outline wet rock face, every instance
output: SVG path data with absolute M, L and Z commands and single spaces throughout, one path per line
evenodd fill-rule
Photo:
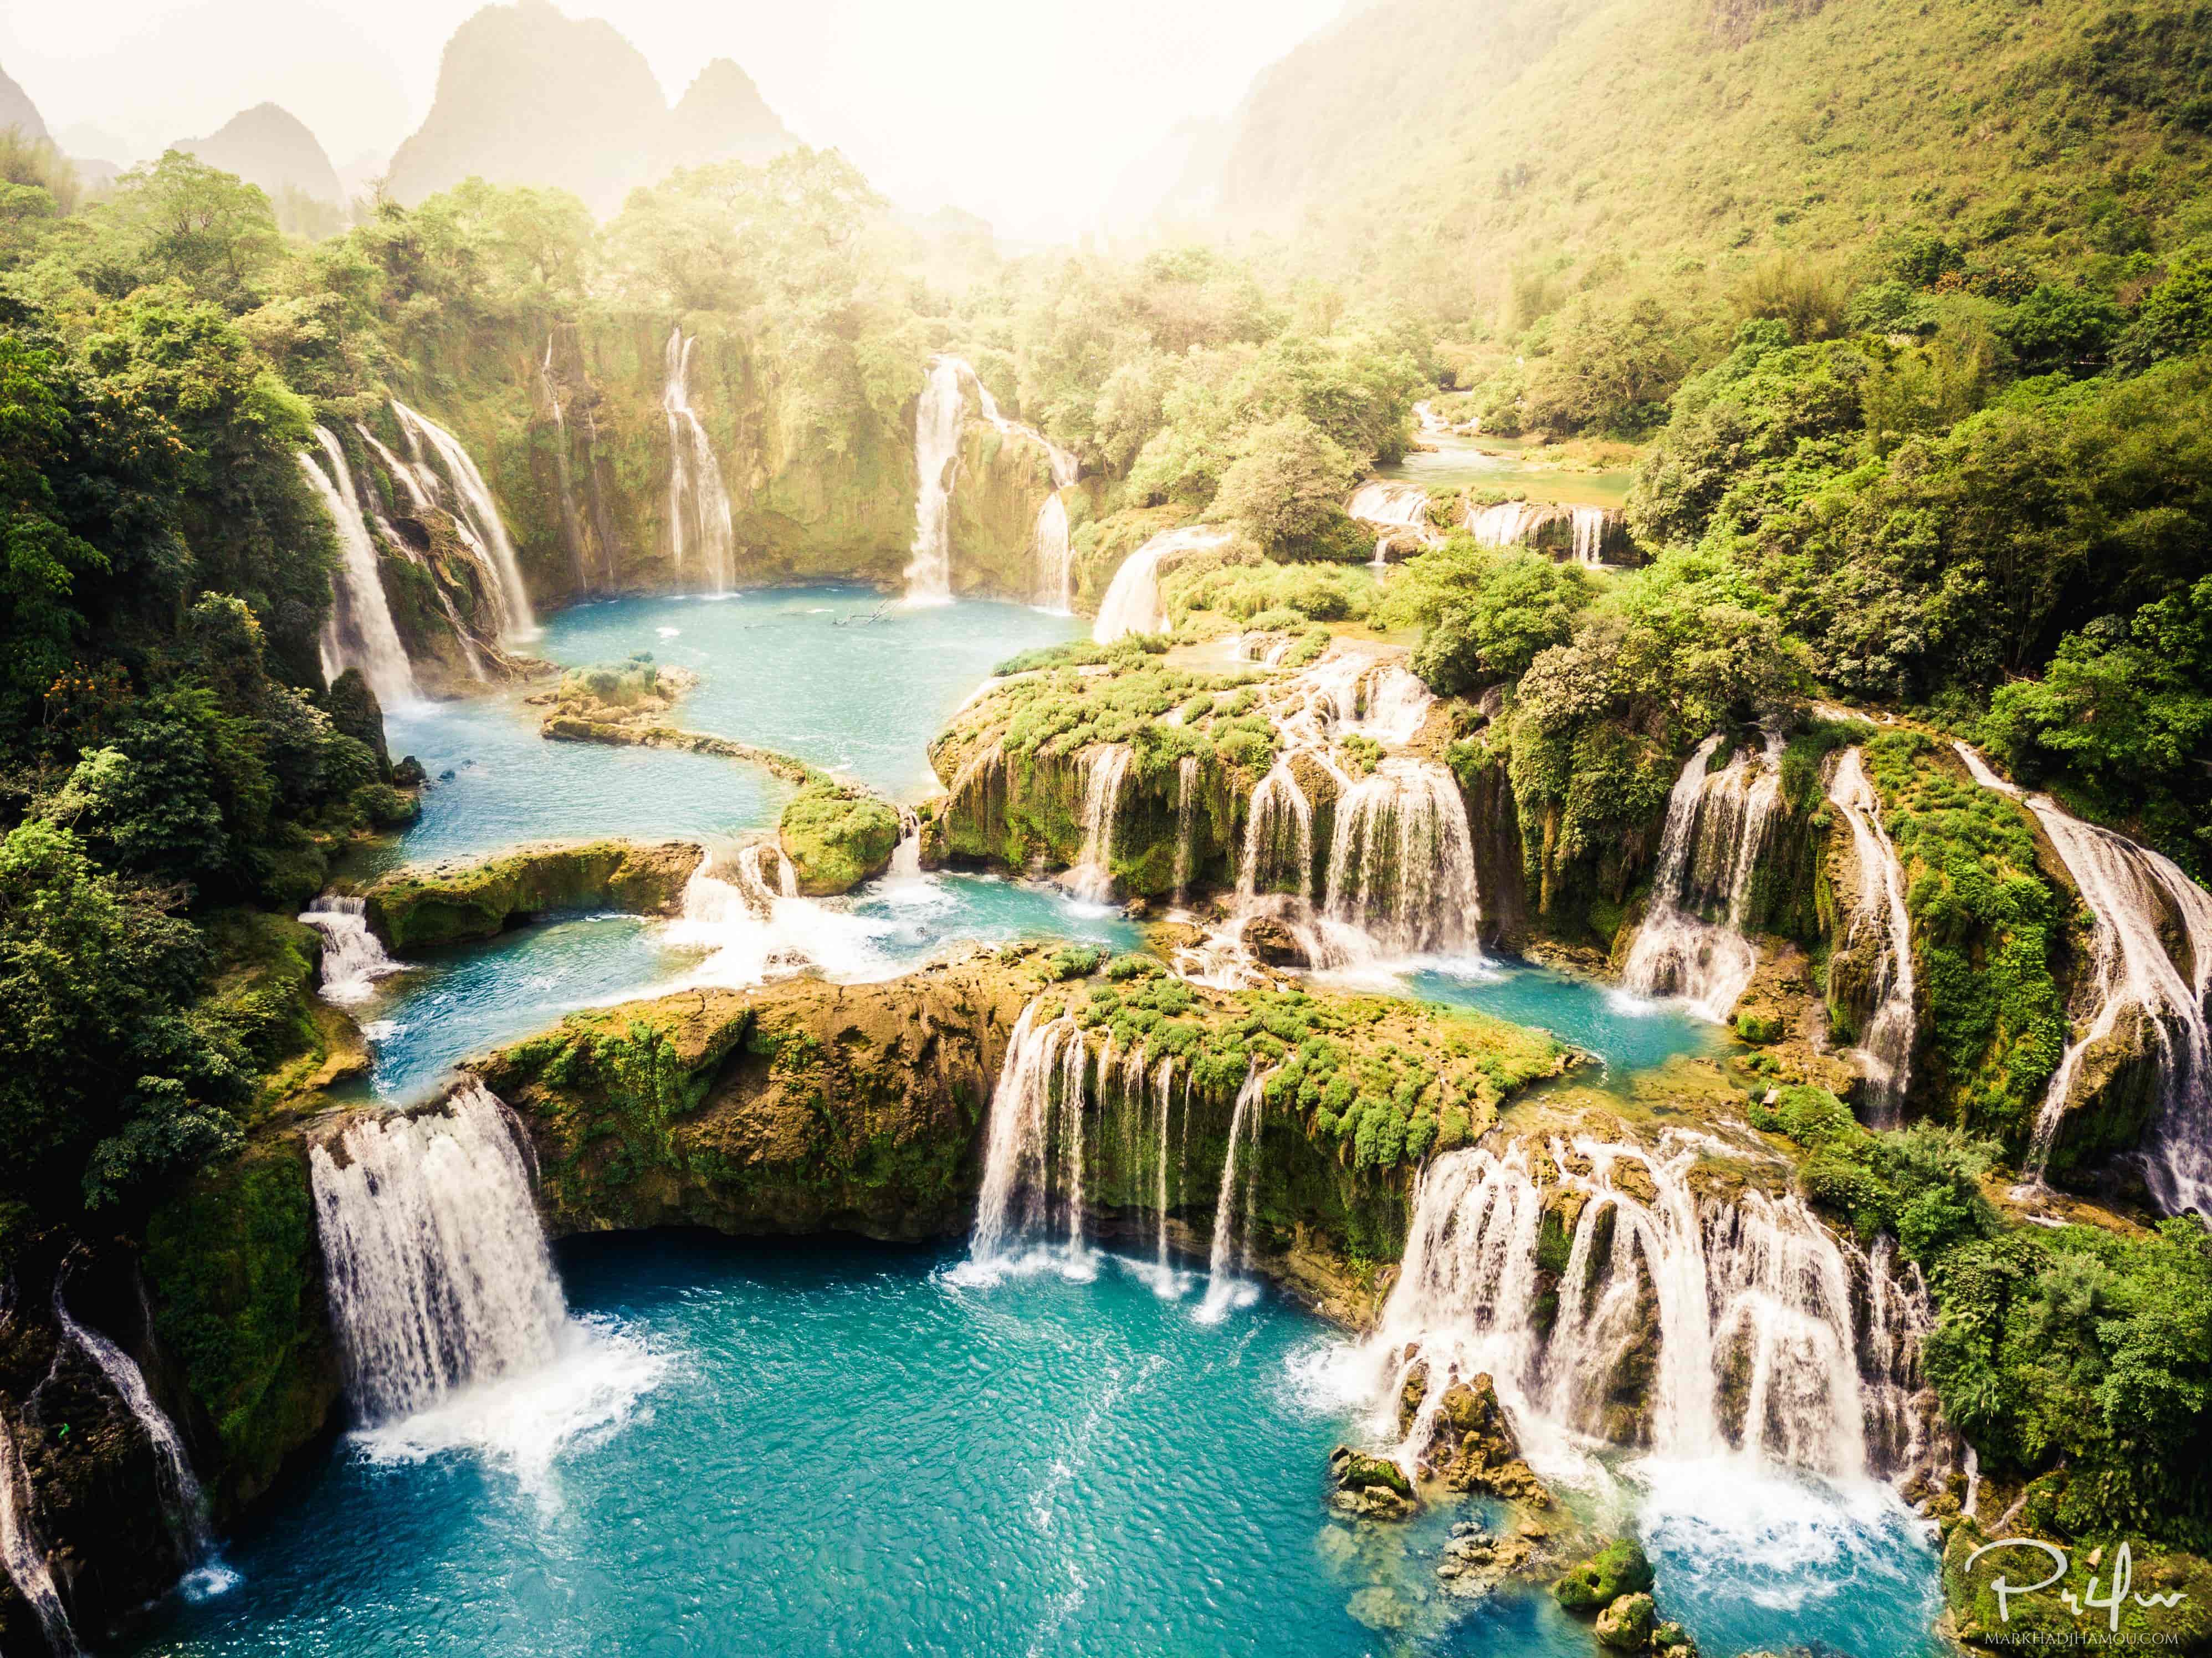
M 1271 917 L 1255 917 L 1245 922 L 1241 936 L 1244 945 L 1260 963 L 1271 967 L 1304 969 L 1310 964 L 1304 948 L 1291 930 L 1279 920 Z
M 1540 1508 L 1550 1504 L 1550 1494 L 1522 1456 L 1517 1438 L 1488 1374 L 1479 1374 L 1468 1380 L 1453 1382 L 1442 1395 L 1433 1416 L 1429 1442 L 1420 1453 L 1422 1463 L 1454 1491 L 1486 1494 Z M 1411 1432 L 1426 1400 L 1429 1381 L 1425 1369 L 1416 1369 L 1401 1394 L 1399 1409 L 1401 1432 Z

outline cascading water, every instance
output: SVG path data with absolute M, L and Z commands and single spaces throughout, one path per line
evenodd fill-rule
M 302 471 L 324 507 L 340 542 L 341 559 L 332 574 L 331 607 L 320 636 L 321 665 L 326 679 L 334 679 L 347 668 L 357 668 L 385 708 L 402 707 L 421 700 L 412 667 L 393 623 L 379 570 L 378 556 L 365 523 L 362 503 L 342 446 L 328 429 L 318 425 L 315 434 L 331 470 L 329 477 L 304 452 L 298 458 Z
M 1503 547 L 1522 544 L 1544 516 L 1546 509 L 1524 501 L 1508 501 L 1468 510 L 1465 525 L 1479 544 L 1492 547 Z
M 1372 564 L 1379 568 L 1388 564 L 1388 550 L 1395 531 L 1413 531 L 1426 544 L 1436 539 L 1429 520 L 1430 497 L 1426 488 L 1420 485 L 1373 478 L 1357 489 L 1346 504 L 1346 514 L 1357 521 L 1379 528 Z
M 1262 895 L 1282 892 L 1306 903 L 1311 897 L 1314 850 L 1312 808 L 1286 759 L 1278 761 L 1255 786 L 1248 808 L 1245 840 L 1238 872 L 1237 908 L 1249 911 Z
M 1249 1268 L 1251 1216 L 1257 1181 L 1257 1165 L 1265 1085 L 1273 1071 L 1262 1072 L 1255 1061 L 1235 1098 L 1215 1211 L 1209 1260 L 1208 1286 L 1199 1315 L 1203 1320 L 1218 1320 L 1240 1297 L 1245 1288 L 1240 1275 Z
M 1463 800 L 1452 774 L 1434 762 L 1391 756 L 1341 794 L 1336 806 L 1323 912 L 1330 920 L 1366 934 L 1388 956 L 1401 957 L 1441 951 L 1480 953 L 1480 908 L 1471 834 Z
M 934 357 L 916 409 L 915 457 L 918 483 L 915 534 L 905 573 L 908 604 L 945 604 L 951 600 L 950 502 L 965 405 L 964 365 L 953 357 Z
M 1845 817 L 1852 835 L 1858 879 L 1847 937 L 1853 948 L 1870 939 L 1877 952 L 1871 987 L 1872 1010 L 1860 1034 L 1859 1049 L 1873 1120 L 1880 1126 L 1893 1126 L 1909 1087 L 1917 1031 L 1913 964 L 1903 868 L 1883 823 L 1881 803 L 1864 772 L 1859 749 L 1846 749 L 1837 762 L 1826 794 Z
M 832 910 L 800 895 L 796 871 L 776 844 L 757 841 L 701 865 L 686 884 L 678 918 L 666 928 L 670 943 L 707 951 L 704 958 L 682 978 L 683 985 L 746 987 L 811 969 L 834 979 L 850 980 L 880 975 L 885 966 L 869 924 L 845 912 Z M 920 876 L 918 823 L 912 848 L 913 874 Z
M 70 1311 L 64 1297 L 62 1278 L 56 1278 L 52 1309 L 60 1333 L 98 1368 L 131 1412 L 153 1451 L 164 1520 L 186 1568 L 198 1564 L 213 1547 L 207 1502 L 174 1424 L 155 1402 L 138 1366 L 115 1343 L 79 1322 Z
M 1363 681 L 1364 708 L 1349 729 L 1391 747 L 1402 747 L 1415 741 L 1436 702 L 1433 693 L 1414 674 L 1395 664 L 1386 664 L 1370 671 Z
M 1111 901 L 1115 885 L 1111 859 L 1122 793 L 1134 755 L 1126 744 L 1102 744 L 1086 752 L 1083 818 L 1085 837 L 1077 864 L 1067 872 L 1065 884 L 1076 896 L 1090 903 L 1103 904 Z
M 494 608 L 501 639 L 535 637 L 537 624 L 512 543 L 485 480 L 456 436 L 423 415 L 395 399 L 391 405 L 416 457 L 416 482 L 426 493 L 437 497 L 443 484 L 450 484 L 459 503 L 453 518 L 483 573 L 487 596 Z M 422 452 L 427 448 L 443 469 L 443 478 Z
M 30 1482 L 21 1458 L 4 1421 L 0 1419 L 0 1560 L 15 1588 L 33 1611 L 50 1649 L 58 1658 L 76 1658 L 82 1650 L 72 1629 L 48 1561 L 47 1549 L 37 1532 L 31 1513 Z
M 419 514 L 437 509 L 435 475 L 428 467 L 401 459 L 364 424 L 356 422 L 356 431 L 390 476 L 406 494 L 415 512 Z M 485 682 L 489 677 L 478 644 L 463 622 L 444 584 L 433 573 L 428 585 L 437 599 L 473 679 Z M 386 541 L 407 552 L 418 564 L 422 562 L 392 527 L 386 523 Z
M 456 1092 L 439 1114 L 356 1121 L 334 1143 L 313 1147 L 309 1162 L 333 1320 L 343 1354 L 349 1395 L 360 1418 L 372 1425 L 421 1412 L 467 1384 L 530 1371 L 553 1361 L 567 1312 L 532 1199 L 530 1171 L 505 1108 L 483 1084 L 471 1082 Z
M 1778 738 L 1770 734 L 1763 757 L 1739 755 L 1718 774 L 1708 774 L 1708 762 L 1722 739 L 1717 734 L 1705 740 L 1684 767 L 1671 795 L 1649 909 L 1634 940 L 1623 973 L 1626 988 L 1639 996 L 1678 996 L 1698 1015 L 1717 1023 L 1726 1022 L 1756 969 L 1756 954 L 1743 932 L 1756 865 L 1781 802 Z M 1704 919 L 1707 910 L 1718 911 L 1719 920 Z
M 1179 905 L 1185 901 L 1195 858 L 1195 826 L 1197 798 L 1200 779 L 1200 762 L 1194 756 L 1185 756 L 1177 762 L 1175 858 L 1172 876 L 1172 900 Z
M 1108 643 L 1130 634 L 1152 634 L 1165 631 L 1169 623 L 1161 592 L 1160 565 L 1170 556 L 1211 550 L 1227 543 L 1229 532 L 1208 526 L 1189 525 L 1157 534 L 1128 556 L 1115 572 L 1102 603 L 1092 632 L 1093 643 Z
M 555 428 L 554 454 L 558 498 L 564 539 L 570 553 L 572 584 L 580 593 L 586 586 L 583 533 L 574 506 L 564 410 L 554 374 L 555 336 L 550 331 L 538 367 L 539 380 Z
M 672 565 L 679 571 L 684 568 L 690 549 L 696 544 L 702 556 L 704 574 L 714 592 L 727 592 L 734 578 L 734 541 L 732 506 L 710 440 L 690 402 L 690 374 L 696 337 L 685 337 L 679 325 L 672 331 L 664 351 L 665 374 L 662 404 L 669 432 L 670 463 L 668 507 Z
M 1764 1460 L 1845 1479 L 1872 1471 L 1903 1473 L 1932 1442 L 1932 1399 L 1919 1376 L 1918 1337 L 1926 1327 L 1924 1291 L 1893 1278 L 1887 1254 L 1854 1257 L 1796 1200 L 1747 1190 L 1738 1200 L 1701 1206 L 1688 1182 L 1697 1143 L 1669 1133 L 1654 1149 L 1579 1139 L 1549 1147 L 1560 1195 L 1574 1199 L 1574 1228 L 1548 1333 L 1534 1322 L 1540 1296 L 1539 1242 L 1547 1190 L 1534 1180 L 1526 1149 L 1455 1151 L 1421 1173 L 1401 1268 L 1374 1334 L 1361 1349 L 1379 1400 L 1377 1426 L 1395 1435 L 1400 1393 L 1417 1366 L 1431 1382 L 1399 1453 L 1409 1467 L 1429 1442 L 1436 1406 L 1449 1382 L 1488 1373 L 1538 1462 L 1566 1461 L 1576 1436 L 1633 1441 L 1667 1458 L 1694 1461 L 1743 1450 Z M 1626 1421 L 1607 1415 L 1624 1365 L 1650 1370 L 1644 1415 Z
M 1079 1026 L 1069 1017 L 1039 1023 L 1035 1001 L 1018 1017 L 991 1099 L 985 1165 L 970 1251 L 973 1260 L 985 1266 L 1004 1260 L 1019 1242 L 1036 1235 L 1066 1244 L 1071 1254 L 1080 1254 L 1084 1236 L 1083 1117 L 1089 1051 Z
M 332 894 L 319 897 L 296 919 L 320 932 L 324 941 L 319 973 L 319 993 L 325 1000 L 338 1005 L 354 1005 L 374 995 L 375 980 L 404 970 L 403 964 L 392 960 L 367 924 L 365 901 L 358 896 Z
M 1057 491 L 1048 496 L 1040 509 L 1034 533 L 1034 554 L 1036 566 L 1036 603 L 1041 607 L 1062 615 L 1072 614 L 1073 569 L 1068 515 L 1065 501 Z
M 1578 506 L 1571 508 L 1573 556 L 1577 564 L 1594 568 L 1601 567 L 1603 545 L 1608 515 L 1604 508 Z

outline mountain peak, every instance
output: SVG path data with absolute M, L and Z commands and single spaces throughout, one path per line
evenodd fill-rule
M 26 138 L 34 141 L 49 138 L 49 131 L 37 107 L 24 89 L 0 69 L 0 128 L 15 128 Z
M 274 202 L 289 189 L 318 201 L 343 207 L 344 194 L 330 159 L 313 131 L 290 112 L 273 102 L 263 102 L 237 114 L 207 138 L 179 140 L 173 147 L 259 187 Z

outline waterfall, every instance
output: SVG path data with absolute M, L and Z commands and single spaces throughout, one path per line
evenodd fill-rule
M 1085 834 L 1076 865 L 1067 872 L 1065 883 L 1075 896 L 1089 903 L 1103 904 L 1111 902 L 1115 884 L 1111 865 L 1115 828 L 1126 780 L 1133 758 L 1133 751 L 1123 744 L 1102 744 L 1085 751 L 1085 790 L 1082 819 Z
M 1973 750 L 1961 742 L 1954 745 L 1978 784 L 2023 801 L 2046 833 L 2093 919 L 2088 1022 L 2066 1049 L 2039 1109 L 2025 1173 L 2028 1186 L 2039 1185 L 2061 1121 L 2091 1048 L 2115 1036 L 2124 1017 L 2134 1014 L 2156 1051 L 2161 1108 L 2143 1149 L 2144 1170 L 2153 1196 L 2166 1212 L 2212 1213 L 2212 1033 L 2208 1033 L 2208 996 L 2212 996 L 2212 897 L 2170 860 L 2124 836 L 2075 818 L 2046 795 L 2027 795 L 1996 774 Z M 2188 979 L 2166 950 L 2160 927 L 2169 918 L 2177 925 L 2191 961 Z
M 1707 774 L 1708 762 L 1722 739 L 1717 733 L 1705 740 L 1686 762 L 1671 793 L 1649 910 L 1635 938 L 1623 973 L 1626 987 L 1640 996 L 1680 996 L 1699 1016 L 1717 1023 L 1726 1022 L 1756 970 L 1756 954 L 1743 932 L 1756 865 L 1780 802 L 1779 738 L 1770 733 L 1764 756 L 1737 756 L 1719 774 Z M 1707 909 L 1718 911 L 1723 920 L 1704 920 Z
M 1185 901 L 1194 861 L 1195 809 L 1200 763 L 1195 756 L 1186 756 L 1178 760 L 1176 804 L 1176 837 L 1172 884 L 1172 901 L 1179 905 Z
M 1917 1410 L 1923 1442 L 1930 1400 L 1918 1382 L 1914 1313 L 1881 1257 L 1857 1262 L 1797 1199 L 1748 1190 L 1736 1201 L 1701 1207 L 1688 1182 L 1698 1145 L 1671 1133 L 1654 1149 L 1577 1139 L 1549 1149 L 1574 1226 L 1548 1333 L 1533 1321 L 1542 1292 L 1539 1244 L 1546 1193 L 1533 1179 L 1526 1149 L 1455 1151 L 1433 1161 L 1420 1175 L 1401 1269 L 1364 1352 L 1379 1394 L 1378 1424 L 1395 1434 L 1399 1394 L 1417 1366 L 1428 1372 L 1422 1411 L 1400 1449 L 1407 1464 L 1428 1445 L 1435 1407 L 1449 1382 L 1490 1374 L 1533 1455 L 1560 1455 L 1579 1436 L 1620 1439 L 1629 1430 L 1607 1412 L 1622 1367 L 1649 1368 L 1648 1414 L 1631 1435 L 1661 1456 L 1688 1460 L 1740 1452 L 1845 1479 L 1893 1461 L 1897 1413 Z
M 902 884 L 920 881 L 923 876 L 921 863 L 921 821 L 919 814 L 911 808 L 902 805 L 897 808 L 900 824 L 900 836 L 895 846 L 885 877 L 890 881 Z
M 1312 810 L 1285 757 L 1279 760 L 1255 786 L 1248 808 L 1245 841 L 1238 874 L 1237 908 L 1249 911 L 1261 894 L 1289 890 L 1303 902 L 1310 901 L 1314 847 Z
M 1080 1028 L 1069 1017 L 1038 1023 L 1033 1000 L 1018 1017 L 991 1099 L 985 1165 L 970 1251 L 974 1261 L 987 1264 L 1004 1259 L 1018 1241 L 1039 1231 L 1064 1241 L 1073 1254 L 1083 1246 L 1082 1123 L 1088 1050 Z
M 907 602 L 911 604 L 943 604 L 951 599 L 950 500 L 965 404 L 963 363 L 952 357 L 933 357 L 916 410 L 915 455 L 918 484 L 915 535 L 907 570 Z
M 1469 510 L 1465 523 L 1479 545 L 1502 547 L 1522 544 L 1546 514 L 1545 508 L 1516 500 Z
M 1366 933 L 1387 955 L 1400 957 L 1438 951 L 1480 953 L 1480 908 L 1471 835 L 1463 800 L 1452 774 L 1434 762 L 1391 756 L 1343 793 L 1337 800 L 1323 912 L 1331 920 Z
M 549 331 L 544 354 L 538 367 L 539 380 L 556 429 L 556 441 L 553 446 L 563 535 L 570 553 L 572 585 L 578 592 L 584 591 L 586 582 L 582 530 L 574 507 L 564 412 L 554 376 L 555 335 Z
M 1093 642 L 1105 644 L 1131 634 L 1153 634 L 1165 631 L 1169 624 L 1161 590 L 1160 565 L 1169 556 L 1210 550 L 1227 544 L 1229 532 L 1208 526 L 1188 525 L 1156 534 L 1128 556 L 1117 568 L 1101 604 L 1092 633 Z
M 529 1168 L 504 1104 L 477 1082 L 458 1090 L 439 1114 L 354 1121 L 335 1141 L 312 1149 L 311 1172 L 333 1320 L 343 1356 L 349 1397 L 361 1419 L 374 1425 L 415 1414 L 470 1383 L 532 1370 L 552 1361 L 567 1312 L 532 1199 Z
M 1573 556 L 1576 562 L 1585 567 L 1595 568 L 1601 566 L 1603 544 L 1608 514 L 1603 507 L 1577 506 L 1571 508 Z
M 1154 1079 L 1158 1122 L 1155 1195 L 1157 1260 L 1159 1284 L 1164 1289 L 1171 1286 L 1173 1280 L 1168 1233 L 1170 1193 L 1169 1170 L 1169 1131 L 1175 1060 L 1171 1055 L 1162 1059 Z M 1188 1121 L 1188 1084 L 1185 1085 L 1185 1128 L 1187 1135 Z
M 2094 1006 L 2086 1029 L 2066 1050 L 2039 1110 L 2027 1172 L 2031 1182 L 2039 1180 L 2085 1059 L 2093 1046 L 2112 1036 L 2126 1014 L 2137 1015 L 2157 1052 L 2161 1110 L 2146 1149 L 2146 1174 L 2154 1196 L 2170 1213 L 2190 1208 L 2212 1213 L 2212 1043 L 2208 1043 L 2206 989 L 2212 970 L 2212 897 L 2160 853 L 2069 816 L 2048 797 L 2029 796 L 2026 804 L 2044 826 L 2094 920 L 2088 987 Z M 2160 920 L 2169 909 L 2179 917 L 2192 957 L 2197 982 L 2185 981 L 2160 938 Z
M 1349 518 L 1380 528 L 1371 564 L 1378 569 L 1388 565 L 1387 551 L 1394 531 L 1411 529 L 1426 544 L 1437 539 L 1429 521 L 1430 496 L 1425 485 L 1371 478 L 1355 490 L 1345 508 Z
M 1362 683 L 1364 701 L 1364 711 L 1350 728 L 1390 747 L 1402 747 L 1416 740 L 1435 702 L 1434 695 L 1415 675 L 1393 662 L 1370 671 Z
M 1040 509 L 1033 535 L 1036 570 L 1036 603 L 1041 607 L 1061 615 L 1072 614 L 1073 568 L 1068 515 L 1065 501 L 1057 491 L 1048 496 Z
M 420 470 L 397 456 L 362 422 L 356 422 L 354 428 L 394 481 L 404 490 L 417 514 L 434 510 L 436 503 L 422 480 L 426 476 L 434 486 L 436 478 L 426 467 Z M 431 572 L 428 585 L 436 597 L 473 679 L 481 683 L 489 677 L 478 645 L 464 624 L 444 584 Z M 392 526 L 380 519 L 391 544 L 406 550 L 407 544 Z M 421 561 L 410 551 L 409 556 L 420 565 Z
M 1254 1060 L 1234 1102 L 1216 1205 L 1209 1260 L 1208 1286 L 1199 1315 L 1208 1321 L 1218 1320 L 1240 1297 L 1243 1287 L 1238 1274 L 1250 1265 L 1251 1214 L 1257 1181 L 1257 1166 L 1265 1085 L 1273 1071 L 1262 1072 Z
M 1913 964 L 1903 868 L 1883 823 L 1881 800 L 1864 773 L 1860 750 L 1853 746 L 1840 756 L 1826 793 L 1843 815 L 1851 829 L 1858 879 L 1847 937 L 1852 946 L 1871 935 L 1879 950 L 1873 981 L 1873 1008 L 1861 1031 L 1859 1050 L 1874 1120 L 1881 1126 L 1893 1125 L 1908 1090 L 1917 1032 Z
M 332 894 L 318 897 L 297 920 L 321 932 L 324 941 L 319 972 L 319 993 L 325 1000 L 340 1005 L 355 1005 L 372 997 L 376 980 L 404 970 L 404 965 L 392 959 L 366 922 L 365 901 L 358 896 Z
M 98 1368 L 137 1421 L 155 1455 L 157 1488 L 162 1503 L 163 1516 L 185 1568 L 197 1564 L 213 1547 L 207 1503 L 176 1427 L 155 1400 L 138 1366 L 115 1343 L 80 1323 L 70 1313 L 64 1297 L 62 1279 L 58 1276 L 52 1303 L 60 1333 Z
M 734 544 L 731 503 L 712 445 L 688 398 L 690 365 L 698 337 L 685 337 L 679 325 L 672 330 L 665 347 L 665 380 L 662 402 L 671 441 L 668 511 L 673 567 L 680 571 L 684 567 L 690 542 L 696 537 L 712 592 L 727 592 L 734 578 Z
M 367 527 L 360 499 L 342 446 L 328 429 L 318 425 L 315 434 L 332 471 L 329 477 L 305 452 L 297 457 L 304 474 L 323 506 L 340 543 L 341 559 L 332 573 L 331 606 L 320 636 L 321 664 L 325 678 L 332 681 L 348 667 L 357 668 L 385 708 L 404 706 L 421 700 L 412 668 L 394 624 L 380 577 L 376 550 Z
M 82 1649 L 76 1641 L 49 1564 L 46 1547 L 37 1533 L 31 1513 L 31 1488 L 27 1468 L 3 1419 L 0 1421 L 0 1561 L 14 1586 L 34 1612 L 51 1651 L 60 1658 L 76 1658 Z
M 459 502 L 453 521 L 484 574 L 486 594 L 494 609 L 500 638 L 534 638 L 537 625 L 513 544 L 486 483 L 464 446 L 453 434 L 395 398 L 391 405 L 418 459 L 415 481 L 429 496 L 439 496 L 440 475 L 421 454 L 426 446 L 443 467 L 443 481 L 451 485 Z
M 678 917 L 665 930 L 670 943 L 705 951 L 704 958 L 681 979 L 682 986 L 751 987 L 811 969 L 841 981 L 877 976 L 884 967 L 872 923 L 842 910 L 834 910 L 800 895 L 796 871 L 776 843 L 756 841 L 697 867 L 685 885 Z M 914 875 L 919 876 L 918 819 L 912 852 Z

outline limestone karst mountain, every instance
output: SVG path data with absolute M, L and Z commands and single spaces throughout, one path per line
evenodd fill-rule
M 14 127 L 25 137 L 35 140 L 49 137 L 48 130 L 37 107 L 25 90 L 0 68 L 0 128 Z
M 259 187 L 274 202 L 282 203 L 289 191 L 296 191 L 315 202 L 337 206 L 346 199 L 335 169 L 317 137 L 296 117 L 276 104 L 265 102 L 239 113 L 206 138 L 180 140 L 173 146 Z
M 573 191 L 601 214 L 617 210 L 630 188 L 655 180 L 673 167 L 727 159 L 763 161 L 794 142 L 742 69 L 723 58 L 708 64 L 672 112 L 644 57 L 605 20 L 568 18 L 544 0 L 519 0 L 516 4 L 488 6 L 461 25 L 446 47 L 431 114 L 392 157 L 387 185 L 395 198 L 410 204 L 473 175 L 502 184 L 557 186 Z
M 757 164 L 766 161 L 797 141 L 765 101 L 749 74 L 727 58 L 710 61 L 670 112 L 666 137 L 660 153 L 664 165 L 690 167 L 732 159 Z

